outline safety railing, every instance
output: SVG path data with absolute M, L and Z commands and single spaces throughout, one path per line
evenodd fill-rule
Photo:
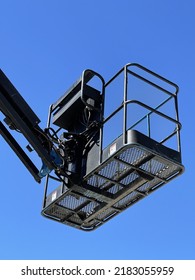
M 147 125 L 147 131 L 146 135 L 151 138 L 151 133 L 152 129 L 151 124 L 151 118 L 153 115 L 157 115 L 164 119 L 173 124 L 174 130 L 168 133 L 165 137 L 158 142 L 162 144 L 166 142 L 172 137 L 176 136 L 176 141 L 177 145 L 176 150 L 181 153 L 181 149 L 180 134 L 181 124 L 179 121 L 178 104 L 177 95 L 179 90 L 178 86 L 165 78 L 142 66 L 138 64 L 134 63 L 129 63 L 114 75 L 105 85 L 105 96 L 106 98 L 107 90 L 108 86 L 118 78 L 122 74 L 124 75 L 124 79 L 123 92 L 118 93 L 123 95 L 123 101 L 112 113 L 105 117 L 103 123 L 103 127 L 114 117 L 120 112 L 123 111 L 123 143 L 126 144 L 127 130 L 131 129 L 135 129 L 141 122 L 146 121 Z M 157 89 L 161 92 L 165 94 L 165 99 L 156 106 L 154 107 L 150 106 L 146 103 L 142 102 L 138 99 L 129 99 L 130 94 L 129 93 L 128 85 L 129 75 L 133 76 L 143 82 Z M 147 109 L 148 113 L 143 115 L 143 116 L 130 125 L 128 125 L 128 105 L 136 105 L 140 108 Z M 172 117 L 164 113 L 159 110 L 167 103 L 171 101 L 171 100 L 175 100 L 172 105 L 172 109 L 174 112 L 175 118 Z M 164 86 L 164 88 L 161 83 L 173 89 L 173 92 L 172 92 Z M 144 75 L 148 75 L 151 79 L 144 77 Z M 137 72 L 141 70 L 142 75 Z M 109 106 L 108 102 L 104 106 Z M 103 142 L 103 136 L 100 141 Z M 154 78 L 155 82 L 151 80 Z M 159 128 L 161 124 L 159 121 Z M 132 112 L 133 115 L 133 109 Z

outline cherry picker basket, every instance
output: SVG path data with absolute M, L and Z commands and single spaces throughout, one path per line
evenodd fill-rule
M 64 144 L 65 157 L 69 159 L 64 166 L 64 176 L 53 172 L 47 176 L 45 187 L 42 213 L 45 217 L 76 228 L 88 231 L 95 229 L 126 209 L 147 196 L 182 173 L 184 168 L 181 159 L 180 131 L 181 127 L 178 114 L 178 86 L 161 76 L 138 64 L 128 64 L 107 82 L 97 73 L 91 70 L 84 71 L 80 79 L 55 103 L 51 105 L 48 117 L 48 129 L 52 129 L 52 135 L 60 143 Z M 60 138 L 56 135 L 61 133 Z

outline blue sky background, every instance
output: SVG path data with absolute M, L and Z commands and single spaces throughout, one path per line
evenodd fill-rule
M 45 127 L 49 105 L 56 101 L 63 93 L 80 75 L 84 69 L 90 68 L 98 72 L 107 80 L 128 62 L 137 62 L 178 84 L 180 88 L 179 98 L 180 118 L 183 127 L 181 136 L 182 140 L 183 162 L 186 168 L 185 173 L 156 192 L 113 219 L 95 231 L 88 233 L 47 220 L 40 215 L 42 203 L 44 182 L 40 185 L 36 183 L 25 168 L 5 142 L 0 137 L 0 259 L 195 259 L 195 194 L 194 177 L 195 155 L 194 135 L 195 73 L 195 37 L 194 33 L 195 21 L 195 5 L 193 0 L 165 0 L 161 1 L 151 0 L 119 0 L 80 1 L 55 0 L 16 0 L 0 1 L 0 66 L 42 121 L 41 128 Z

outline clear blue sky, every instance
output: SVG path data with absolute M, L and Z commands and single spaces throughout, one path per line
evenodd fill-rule
M 195 259 L 195 192 L 194 177 L 195 155 L 194 135 L 195 73 L 195 40 L 194 33 L 195 19 L 194 15 L 195 5 L 193 0 L 165 0 L 161 1 L 151 0 L 114 0 L 84 1 L 74 0 L 36 0 L 32 1 L 28 0 L 0 0 L 0 67 L 6 74 L 35 111 L 42 121 L 41 126 L 45 127 L 49 105 L 57 100 L 63 93 L 80 75 L 84 69 L 89 68 L 96 70 L 108 80 L 111 76 L 128 62 L 137 62 L 168 78 L 179 85 L 180 89 L 179 97 L 180 113 L 180 119 L 183 126 L 182 133 L 182 140 L 183 162 L 186 168 L 185 173 L 142 201 L 130 208 L 95 231 L 87 233 L 47 220 L 40 215 L 43 193 L 44 182 L 40 185 L 36 183 L 5 142 L 0 137 L 0 259 Z

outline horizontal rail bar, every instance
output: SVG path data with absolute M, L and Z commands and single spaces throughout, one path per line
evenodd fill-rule
M 124 71 L 124 67 L 118 71 L 106 84 L 105 82 L 105 87 L 106 87 L 118 76 Z
M 137 63 L 130 63 L 126 64 L 127 69 L 129 67 L 136 67 L 144 71 L 157 78 L 163 81 L 172 86 L 176 89 L 175 94 L 176 95 L 178 94 L 179 90 L 179 89 L 178 85 L 172 82 L 166 78 L 156 73 L 141 65 Z M 130 70 L 128 70 L 134 73 L 136 73 Z
M 132 71 L 127 69 L 127 72 L 132 75 L 147 83 L 160 90 L 161 91 L 162 91 L 167 94 L 172 96 L 176 96 L 176 94 L 174 94 L 160 86 L 152 82 L 136 73 L 132 72 Z
M 150 112 L 144 116 L 131 126 L 130 129 L 131 129 L 140 123 L 145 119 L 150 116 L 153 112 Z M 171 99 L 174 97 L 171 96 L 168 98 L 157 106 L 158 107 L 153 108 L 156 110 L 163 106 L 165 104 Z
M 157 114 L 160 115 L 160 116 L 165 118 L 172 122 L 174 122 L 177 126 L 178 124 L 178 126 L 180 130 L 182 126 L 181 123 L 174 119 L 168 116 L 161 112 L 160 112 L 153 108 L 137 100 L 127 100 L 126 102 L 127 104 L 134 103 L 135 103 L 151 111 L 152 112 Z

